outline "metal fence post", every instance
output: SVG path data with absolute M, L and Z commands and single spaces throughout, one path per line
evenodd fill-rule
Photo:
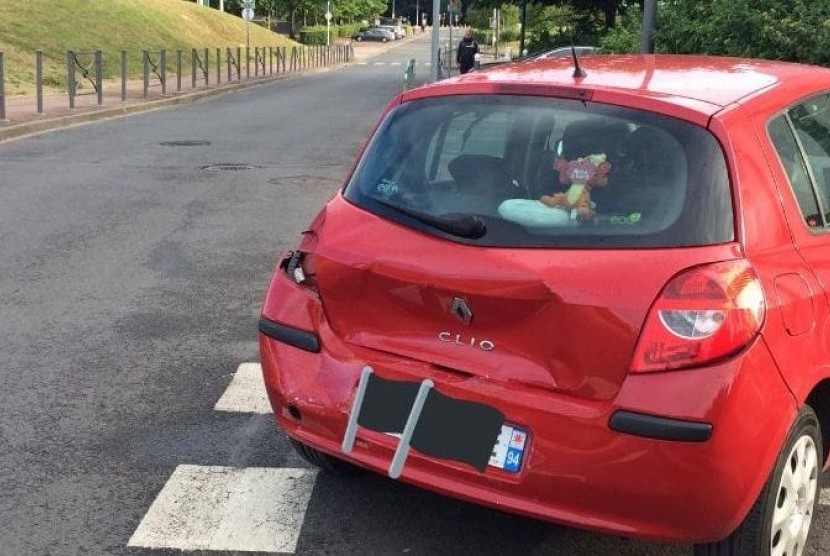
M 43 50 L 36 50 L 36 79 L 37 115 L 44 115 L 43 96 Z
M 250 79 L 250 59 L 251 61 L 250 52 L 250 48 L 246 46 L 245 50 L 246 70 L 246 79 Z
M 96 77 L 97 101 L 98 106 L 103 106 L 103 67 L 102 50 L 95 50 L 94 58 Z
M 177 52 L 177 92 L 181 92 L 181 87 L 182 61 L 183 56 L 181 48 Z
M 191 67 L 192 65 L 191 74 L 191 82 L 192 80 L 191 88 L 194 89 L 196 88 L 196 57 L 197 57 L 195 47 L 191 51 Z
M 221 84 L 221 71 L 222 67 L 221 60 L 221 48 L 216 47 L 216 79 L 217 85 Z
M 166 95 L 166 50 L 162 49 L 159 54 L 159 64 L 161 67 L 160 77 L 161 85 L 162 95 Z
M 5 77 L 4 62 L 4 55 L 2 51 L 0 51 L 0 122 L 6 121 L 5 93 L 5 88 L 4 81 Z
M 68 78 L 68 86 L 69 106 L 70 110 L 74 109 L 75 105 L 76 84 L 75 79 L 75 53 L 71 50 L 67 52 Z
M 147 99 L 149 87 L 149 52 L 145 50 L 141 52 L 143 52 L 143 97 Z
M 203 74 L 204 72 L 205 86 L 209 86 L 210 63 L 209 62 L 209 49 L 204 47 L 204 59 L 203 61 L 204 65 Z
M 241 59 L 242 52 L 241 47 L 237 47 L 236 67 L 237 71 L 237 81 L 241 80 Z
M 121 98 L 122 102 L 126 102 L 127 90 L 127 51 L 122 49 L 121 54 Z

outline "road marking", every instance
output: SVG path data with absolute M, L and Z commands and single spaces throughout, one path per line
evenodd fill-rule
M 128 542 L 128 546 L 158 549 L 229 551 L 248 551 L 294 553 L 316 478 L 316 471 L 296 468 L 238 468 L 213 466 L 179 465 L 171 476 Z
M 357 65 L 368 65 L 368 62 L 358 62 Z
M 393 66 L 400 66 L 403 64 L 400 62 L 394 62 L 389 65 Z
M 819 503 L 826 506 L 830 506 L 830 488 L 824 488 L 820 489 L 819 498 Z
M 385 65 L 385 62 L 375 62 L 374 65 L 377 66 Z
M 259 363 L 242 363 L 238 368 L 231 383 L 214 407 L 216 411 L 259 414 L 271 414 L 272 410 L 264 388 L 261 367 Z

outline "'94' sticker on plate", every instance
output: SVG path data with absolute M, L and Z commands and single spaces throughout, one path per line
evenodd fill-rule
M 527 432 L 514 426 L 505 424 L 501 426 L 501 431 L 498 437 L 489 461 L 488 465 L 510 472 L 515 473 L 520 470 L 527 441 Z

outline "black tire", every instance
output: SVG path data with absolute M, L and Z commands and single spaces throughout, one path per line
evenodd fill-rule
M 354 39 L 358 42 L 360 42 L 364 39 L 360 36 L 358 36 Z
M 381 40 L 381 42 L 386 43 L 388 39 L 386 37 L 382 37 Z
M 351 476 L 359 474 L 363 472 L 361 468 L 339 459 L 335 458 L 317 450 L 290 437 L 290 441 L 295 451 L 306 461 L 323 471 L 340 476 Z
M 780 482 L 789 464 L 794 470 L 796 461 L 791 455 L 796 445 L 809 446 L 810 440 L 816 450 L 817 461 L 814 468 L 810 465 L 809 477 L 815 478 L 812 507 L 808 505 L 803 508 L 804 512 L 810 516 L 810 526 L 814 521 L 819 495 L 819 485 L 823 456 L 820 425 L 814 411 L 808 406 L 804 406 L 798 414 L 775 464 L 772 473 L 746 518 L 736 530 L 727 538 L 718 542 L 696 545 L 694 551 L 695 556 L 770 556 L 773 537 L 773 515 L 777 505 L 785 503 L 790 496 Z M 799 556 L 807 543 L 807 538 L 793 551 L 792 556 Z M 783 542 L 779 534 L 777 542 Z M 808 539 L 812 527 L 807 531 Z

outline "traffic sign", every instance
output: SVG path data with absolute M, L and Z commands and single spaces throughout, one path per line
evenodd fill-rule
M 242 18 L 246 21 L 252 21 L 254 17 L 254 11 L 253 9 L 245 8 L 242 12 Z
M 255 0 L 243 0 L 243 6 L 242 4 L 243 9 L 255 10 Z

